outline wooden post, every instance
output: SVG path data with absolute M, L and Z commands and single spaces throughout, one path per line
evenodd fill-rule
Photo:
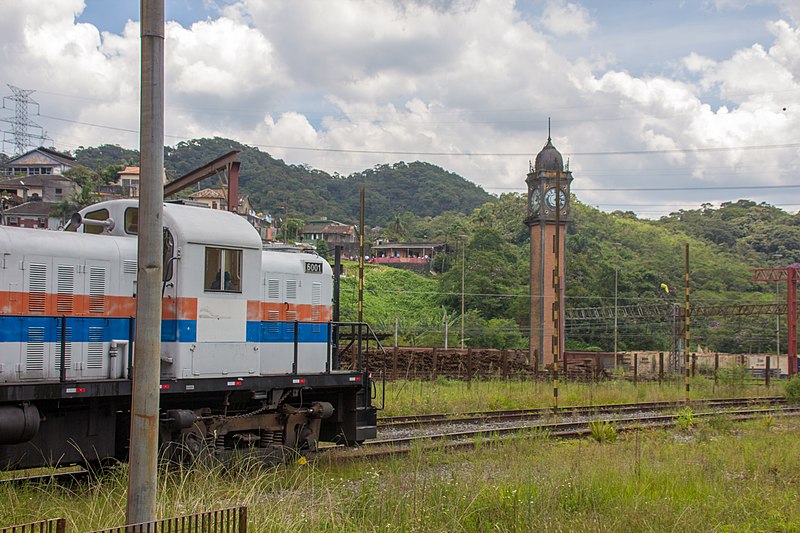
M 638 353 L 634 353 L 633 375 L 633 380 L 635 385 L 638 381 Z
M 467 348 L 467 378 L 468 384 L 471 384 L 473 371 L 472 348 Z
M 505 349 L 501 349 L 502 372 L 502 376 L 505 381 L 508 377 L 508 351 Z
M 692 354 L 691 367 L 691 375 L 693 379 L 695 377 L 696 369 L 697 354 Z
M 398 348 L 396 345 L 393 350 L 392 363 L 392 370 L 393 380 L 396 381 L 398 380 Z
M 659 352 L 659 365 L 658 374 L 659 386 L 662 383 L 664 375 L 664 354 L 663 352 Z
M 715 353 L 714 362 L 714 385 L 716 386 L 718 380 L 719 360 L 719 353 Z
M 432 367 L 430 377 L 431 380 L 435 380 L 437 376 L 438 358 L 438 352 L 436 347 L 432 347 Z
M 770 365 L 771 361 L 769 355 L 766 356 L 765 378 L 765 384 L 768 389 L 770 386 Z

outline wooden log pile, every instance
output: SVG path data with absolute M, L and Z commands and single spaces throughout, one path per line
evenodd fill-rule
M 463 380 L 508 378 L 527 379 L 536 377 L 536 370 L 529 360 L 527 350 L 504 350 L 475 348 L 446 350 L 438 347 L 400 347 L 387 349 L 385 353 L 371 348 L 362 353 L 362 358 L 369 361 L 369 369 L 374 372 L 384 372 L 387 379 L 431 379 L 442 378 Z M 356 355 L 351 351 L 341 358 L 343 367 L 351 367 Z
M 572 380 L 589 381 L 605 379 L 609 377 L 607 371 L 598 364 L 597 359 L 589 357 L 577 357 L 569 360 L 567 365 L 566 372 L 567 378 Z

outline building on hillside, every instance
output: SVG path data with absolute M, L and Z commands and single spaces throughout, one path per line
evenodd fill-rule
M 43 147 L 40 147 L 10 159 L 0 168 L 0 174 L 7 176 L 61 175 L 66 171 L 76 166 L 76 160 L 73 156 Z
M 117 181 L 122 188 L 124 192 L 126 192 L 128 197 L 138 198 L 139 194 L 140 176 L 140 171 L 139 167 L 128 166 L 118 173 Z
M 126 166 L 123 170 L 119 171 L 114 182 L 104 185 L 98 187 L 96 192 L 99 194 L 102 200 L 126 198 L 138 198 L 140 191 L 140 168 L 137 166 Z M 162 183 L 166 186 L 167 180 L 165 172 L 162 178 Z
M 43 201 L 57 203 L 69 197 L 76 189 L 75 183 L 59 175 L 31 175 L 29 176 L 19 176 L 0 179 L 0 195 L 8 199 L 12 197 L 18 197 L 20 201 L 15 203 L 24 203 L 30 201 Z
M 76 166 L 75 157 L 46 148 L 40 147 L 10 159 L 0 169 L 0 173 L 3 177 L 0 181 L 0 224 L 33 228 L 57 229 L 61 223 L 60 218 L 52 215 L 55 206 L 72 195 L 78 187 L 63 175 L 66 171 Z
M 60 229 L 62 221 L 59 217 L 52 214 L 57 204 L 56 202 L 41 201 L 30 201 L 17 206 L 12 207 L 0 211 L 0 217 L 2 225 L 31 228 L 40 229 L 49 229 L 53 230 Z
M 212 209 L 219 210 L 226 210 L 227 201 L 225 193 L 223 189 L 216 189 L 206 188 L 188 195 L 192 201 L 203 204 Z
M 317 241 L 325 241 L 332 256 L 335 246 L 341 246 L 343 256 L 348 257 L 357 257 L 359 253 L 359 234 L 356 226 L 322 218 L 322 219 L 311 221 L 304 225 L 302 233 L 302 241 L 313 243 Z
M 444 243 L 419 243 L 413 242 L 393 243 L 380 239 L 371 248 L 370 263 L 383 264 L 400 268 L 405 268 L 420 271 L 429 271 L 435 255 L 446 251 L 448 246 Z

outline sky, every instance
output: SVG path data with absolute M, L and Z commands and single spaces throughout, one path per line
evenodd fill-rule
M 547 141 L 548 129 L 574 176 L 572 191 L 580 201 L 606 211 L 632 211 L 644 219 L 745 198 L 774 205 L 794 214 L 800 205 L 800 0 L 360 0 L 166 0 L 166 144 L 173 145 L 192 138 L 222 136 L 253 146 L 291 164 L 302 164 L 341 176 L 397 161 L 427 161 L 459 174 L 495 195 L 524 191 L 529 164 Z M 10 86 L 32 91 L 28 117 L 47 132 L 47 144 L 63 151 L 109 143 L 138 149 L 139 97 L 139 2 L 127 0 L 0 0 L 0 96 L 4 97 L 0 120 L 15 117 Z M 13 154 L 14 144 L 3 143 L 2 152 Z M 0 130 L 11 131 L 11 123 L 0 121 Z

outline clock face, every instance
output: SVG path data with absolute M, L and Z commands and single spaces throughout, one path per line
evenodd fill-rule
M 538 212 L 540 207 L 540 198 L 541 194 L 539 189 L 535 189 L 532 193 L 530 197 L 530 207 L 532 212 Z
M 544 198 L 545 203 L 548 208 L 553 212 L 556 208 L 556 188 L 551 188 L 546 191 Z M 566 206 L 566 196 L 563 190 L 559 189 L 558 192 L 558 207 L 562 210 L 564 210 Z

